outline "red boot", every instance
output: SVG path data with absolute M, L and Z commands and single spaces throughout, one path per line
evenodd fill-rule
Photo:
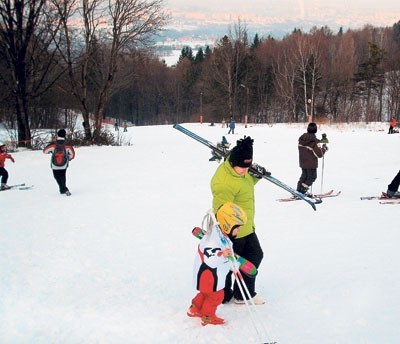
M 216 316 L 215 315 L 211 316 L 204 315 L 203 317 L 202 315 L 202 325 L 204 326 L 210 324 L 215 325 L 219 325 L 224 323 L 224 319 Z
M 198 308 L 194 305 L 192 304 L 189 308 L 187 312 L 187 315 L 190 317 L 202 317 L 202 315 Z

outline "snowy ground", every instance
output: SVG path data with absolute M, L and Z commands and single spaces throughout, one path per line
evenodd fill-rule
M 49 165 L 49 156 L 37 151 L 20 151 L 13 154 L 17 163 L 5 162 L 10 175 L 9 184 L 24 182 L 35 185 L 32 190 L 0 192 L 1 221 L 0 240 L 0 343 L 122 343 L 259 343 L 245 306 L 221 305 L 216 313 L 226 319 L 226 325 L 201 327 L 199 319 L 187 318 L 186 311 L 195 292 L 192 286 L 192 263 L 197 242 L 190 229 L 201 224 L 202 217 L 211 205 L 210 180 L 218 164 L 207 161 L 211 154 L 207 148 L 169 126 L 151 127 L 131 127 L 126 135 L 133 143 L 132 147 L 79 147 L 67 173 L 71 197 L 59 196 Z M 400 135 L 387 135 L 388 124 L 368 126 L 321 126 L 317 136 L 326 131 L 330 142 L 324 165 L 323 190 L 342 190 L 341 197 L 327 199 L 314 211 L 304 202 L 279 203 L 275 200 L 289 194 L 265 180 L 256 185 L 256 229 L 265 254 L 257 282 L 258 291 L 268 303 L 257 307 L 257 314 L 268 332 L 264 338 L 282 344 L 353 344 L 400 343 L 400 230 L 399 221 L 400 205 L 379 205 L 378 201 L 361 201 L 359 196 L 380 195 L 400 168 L 399 146 Z M 238 134 L 226 136 L 231 143 L 247 134 L 255 139 L 255 161 L 267 167 L 276 178 L 294 186 L 300 174 L 297 155 L 297 139 L 304 131 L 306 125 L 238 126 Z M 186 124 L 187 128 L 212 141 L 219 141 L 228 131 L 220 126 Z M 321 165 L 313 192 L 321 191 Z

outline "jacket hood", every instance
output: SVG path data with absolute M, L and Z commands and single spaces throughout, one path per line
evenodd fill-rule
M 315 134 L 311 133 L 304 133 L 299 139 L 299 144 L 302 145 L 308 145 L 313 142 L 314 142 L 318 143 L 318 139 L 317 139 Z

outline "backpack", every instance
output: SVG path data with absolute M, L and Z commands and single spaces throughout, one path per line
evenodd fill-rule
M 68 160 L 68 158 L 67 151 L 65 147 L 66 143 L 64 142 L 62 143 L 56 143 L 55 149 L 54 149 L 52 157 L 52 164 L 56 166 L 61 167 L 67 164 Z

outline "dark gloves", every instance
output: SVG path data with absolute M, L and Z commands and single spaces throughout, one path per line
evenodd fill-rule
M 322 135 L 322 139 L 318 141 L 321 143 L 329 143 L 329 141 L 327 137 L 326 133 L 323 133 Z
M 325 144 L 323 144 L 322 149 L 322 150 L 324 154 L 327 150 L 328 152 L 328 146 Z
M 267 171 L 264 167 L 257 164 L 253 164 L 249 170 L 248 173 L 252 176 L 256 178 L 260 179 L 264 176 L 270 176 L 271 174 L 271 172 Z M 253 171 L 254 170 L 256 171 Z

